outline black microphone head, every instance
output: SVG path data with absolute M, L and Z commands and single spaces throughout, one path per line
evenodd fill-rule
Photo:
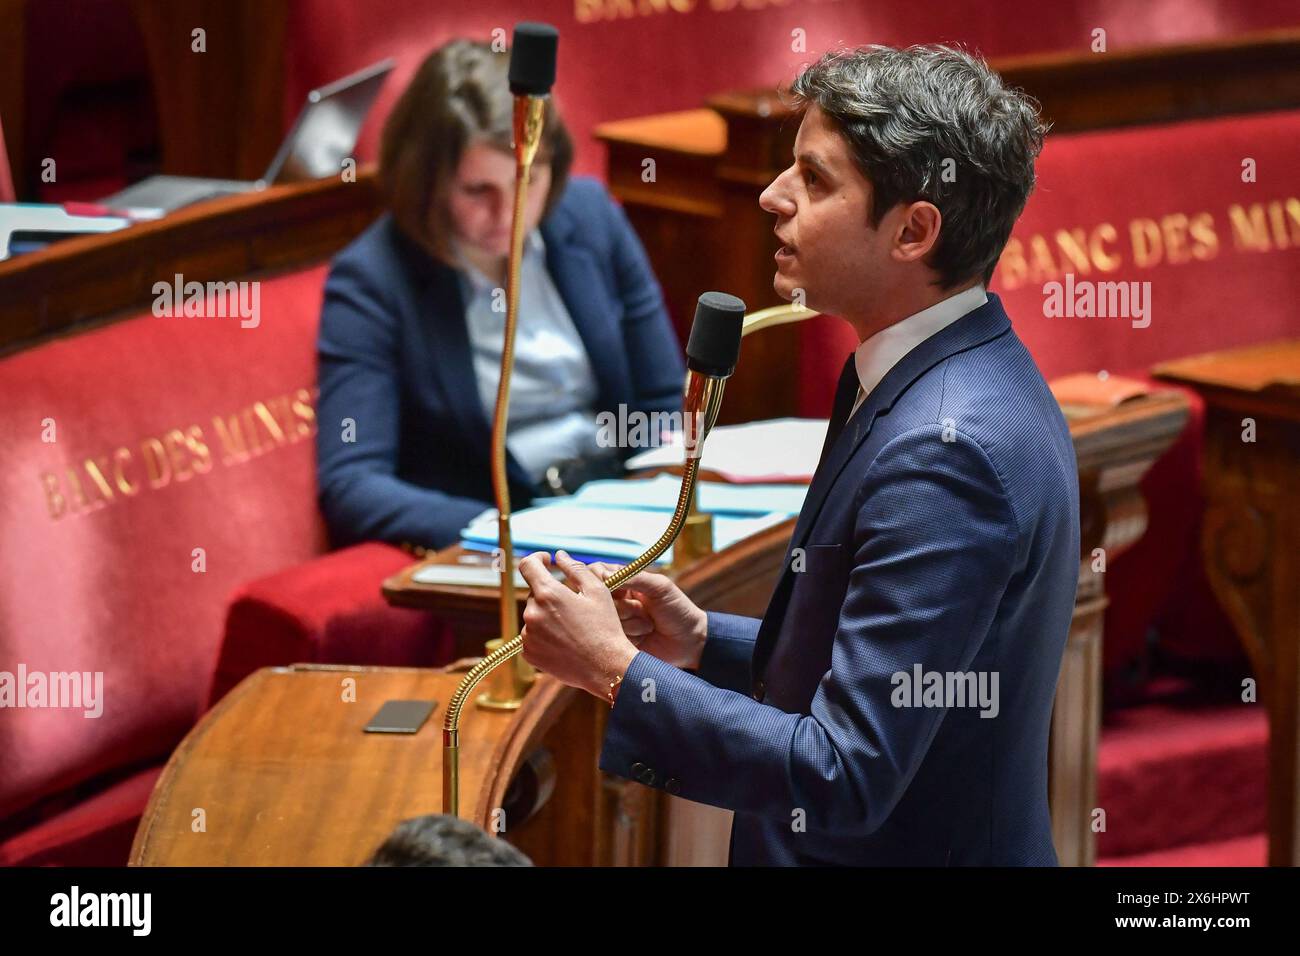
M 558 39 L 558 29 L 546 23 L 522 22 L 516 25 L 514 30 L 509 67 L 509 85 L 511 93 L 518 95 L 543 96 L 548 94 L 555 81 Z
M 711 291 L 700 295 L 686 350 L 688 368 L 703 374 L 719 377 L 729 376 L 735 369 L 739 353 L 746 307 L 741 299 L 725 293 Z

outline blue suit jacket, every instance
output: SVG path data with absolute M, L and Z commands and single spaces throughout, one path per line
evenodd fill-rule
M 786 564 L 763 620 L 711 613 L 698 676 L 640 652 L 629 667 L 607 726 L 600 767 L 692 800 L 734 810 L 732 864 L 1055 865 L 1047 797 L 1047 744 L 1053 698 L 1075 597 L 1080 555 L 1077 474 L 1071 438 L 1056 402 L 994 294 L 987 303 L 917 346 L 883 378 L 825 455 L 796 524 Z M 978 707 L 898 706 L 899 674 L 915 675 L 920 672 L 998 674 L 997 715 L 983 718 Z
M 326 284 L 319 339 L 318 500 L 336 546 L 373 539 L 440 547 L 453 543 L 468 520 L 493 503 L 490 472 L 490 421 L 480 403 L 457 272 L 420 250 L 386 214 L 336 257 Z M 597 411 L 679 411 L 685 371 L 679 344 L 645 253 L 623 212 L 597 181 L 574 178 L 542 225 L 549 271 L 591 359 L 598 386 Z M 512 506 L 523 507 L 532 500 L 531 482 L 512 455 L 507 454 Z M 343 440 L 347 419 L 354 421 L 354 441 Z

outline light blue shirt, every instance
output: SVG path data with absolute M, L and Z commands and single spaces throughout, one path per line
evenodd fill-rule
M 581 455 L 600 453 L 595 406 L 598 390 L 595 374 L 578 331 L 546 267 L 545 245 L 539 230 L 535 230 L 525 238 L 506 445 L 534 482 L 542 480 L 549 465 Z M 489 423 L 493 419 L 504 340 L 506 316 L 505 292 L 470 264 L 463 262 L 459 275 L 479 397 Z

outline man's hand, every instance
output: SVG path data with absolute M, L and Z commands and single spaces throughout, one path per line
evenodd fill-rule
M 554 562 L 567 577 L 564 583 L 557 581 L 548 570 L 550 556 L 544 552 L 534 552 L 519 562 L 519 571 L 530 586 L 532 592 L 523 614 L 523 656 L 529 663 L 570 686 L 581 688 L 600 698 L 607 698 L 611 679 L 624 674 L 638 650 L 621 629 L 613 597 L 600 579 L 585 565 L 558 550 Z
M 674 666 L 685 669 L 697 669 L 707 634 L 707 614 L 692 602 L 671 579 L 661 574 L 643 571 L 613 592 L 614 601 L 625 635 L 640 649 Z M 589 568 L 603 581 L 619 568 L 615 565 L 596 563 Z

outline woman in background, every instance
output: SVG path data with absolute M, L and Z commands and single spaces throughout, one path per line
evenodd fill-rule
M 514 199 L 513 102 L 507 83 L 508 57 L 481 43 L 456 39 L 426 58 L 384 126 L 379 172 L 389 211 L 336 257 L 326 284 L 319 340 L 318 499 L 335 545 L 376 539 L 436 549 L 452 544 L 469 521 L 491 506 L 490 437 L 505 327 L 505 287 Z M 552 101 L 547 102 L 543 135 L 527 192 L 525 241 L 507 441 L 511 506 L 524 507 L 537 495 L 573 492 L 585 480 L 622 473 L 622 460 L 634 450 L 600 447 L 597 413 L 680 411 L 684 366 L 658 283 L 625 214 L 596 180 L 569 179 L 573 145 Z

